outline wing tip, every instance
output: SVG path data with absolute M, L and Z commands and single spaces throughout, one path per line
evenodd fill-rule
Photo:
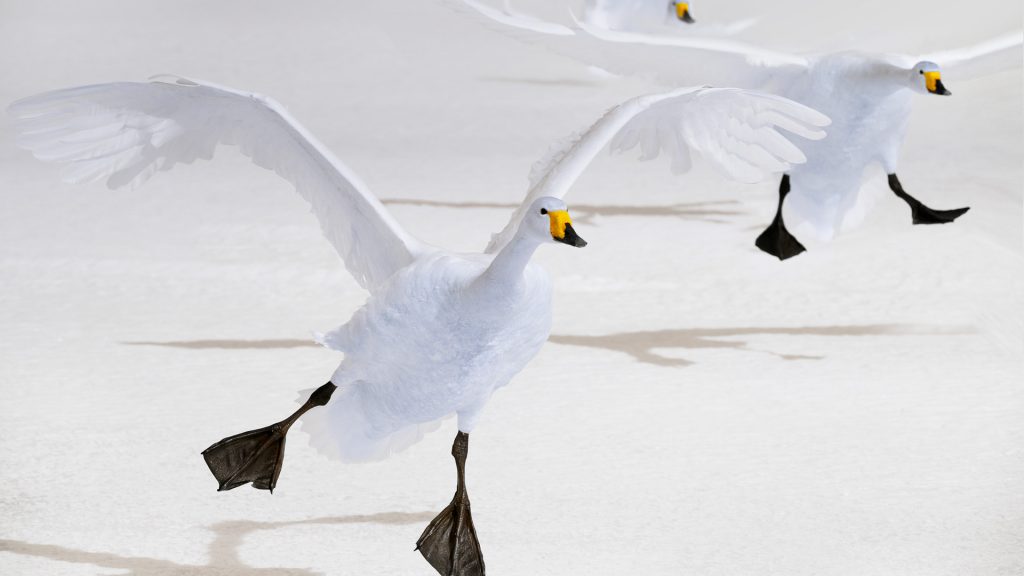
M 201 86 L 201 83 L 192 80 L 175 74 L 167 73 L 161 73 L 149 77 L 147 80 L 154 83 L 159 83 L 172 84 L 184 86 L 195 87 Z

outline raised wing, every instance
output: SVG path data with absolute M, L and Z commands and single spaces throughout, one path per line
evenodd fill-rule
M 964 81 L 1013 69 L 1021 68 L 1024 61 L 1024 52 L 1021 47 L 1024 43 L 1024 31 L 1012 32 L 972 46 L 925 55 L 919 59 L 937 63 L 941 68 L 943 77 L 956 81 Z
M 615 30 L 577 20 L 570 26 L 546 22 L 508 9 L 500 10 L 476 0 L 444 0 L 449 5 L 459 1 L 467 9 L 462 12 L 475 17 L 484 24 L 525 42 L 542 45 L 552 51 L 588 65 L 596 66 L 615 74 L 642 77 L 670 87 L 703 83 L 753 88 L 761 87 L 778 78 L 791 76 L 807 70 L 808 61 L 805 57 L 766 50 L 724 38 L 665 35 Z
M 176 164 L 211 158 L 219 144 L 237 145 L 256 165 L 272 170 L 290 182 L 310 204 L 324 234 L 344 260 L 347 268 L 361 285 L 371 290 L 414 259 L 423 247 L 402 229 L 358 177 L 291 117 L 281 105 L 264 96 L 178 78 L 143 83 L 127 82 L 78 87 L 41 94 L 17 101 L 7 109 L 14 121 L 18 144 L 42 160 L 66 163 L 62 178 L 69 183 L 106 179 L 108 187 L 138 186 L 159 170 L 168 170 Z
M 486 252 L 496 252 L 511 239 L 524 210 L 536 199 L 544 196 L 563 197 L 601 149 L 610 143 L 613 151 L 624 151 L 640 146 L 643 159 L 654 159 L 663 151 L 671 157 L 673 170 L 678 173 L 688 171 L 694 151 L 707 159 L 726 176 L 745 182 L 757 181 L 769 174 L 786 171 L 794 164 L 802 163 L 807 159 L 797 146 L 781 133 L 780 129 L 804 138 L 818 140 L 826 135 L 821 128 L 831 123 L 827 117 L 807 107 L 778 96 L 740 89 L 684 88 L 665 93 L 634 98 L 610 110 L 587 130 L 556 145 L 531 171 L 530 188 L 525 199 L 504 229 L 493 237 Z

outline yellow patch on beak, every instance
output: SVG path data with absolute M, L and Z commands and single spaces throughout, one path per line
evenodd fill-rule
M 927 91 L 932 92 L 937 92 L 937 82 L 941 79 L 940 72 L 936 71 L 930 71 L 924 73 Z
M 685 18 L 688 11 L 688 3 L 684 2 L 675 2 L 675 8 L 677 17 L 681 20 Z
M 548 214 L 550 222 L 550 231 L 552 236 L 557 239 L 561 240 L 565 238 L 565 229 L 567 224 L 571 224 L 571 217 L 567 211 L 562 210 L 560 211 L 549 211 Z

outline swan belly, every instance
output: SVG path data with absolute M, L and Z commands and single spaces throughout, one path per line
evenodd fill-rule
M 874 86 L 851 65 L 845 68 L 833 62 L 831 66 L 819 65 L 784 95 L 827 114 L 832 120 L 827 137 L 821 140 L 803 143 L 801 147 L 807 157 L 807 163 L 791 168 L 791 193 L 785 201 L 785 218 L 793 223 L 795 231 L 809 232 L 821 239 L 829 239 L 843 228 L 858 224 L 873 203 L 861 194 L 865 168 L 878 161 L 888 170 L 894 171 L 899 148 L 904 136 L 909 113 L 910 95 L 907 90 L 890 90 Z
M 312 444 L 325 453 L 350 461 L 381 459 L 416 442 L 446 417 L 457 412 L 460 430 L 469 433 L 494 390 L 504 385 L 534 357 L 546 340 L 550 330 L 550 284 L 531 275 L 521 295 L 499 307 L 476 307 L 464 297 L 464 288 L 474 273 L 455 269 L 398 281 L 399 286 L 390 286 L 378 297 L 374 297 L 345 326 L 325 338 L 326 343 L 345 352 L 347 356 L 331 380 L 340 386 L 333 399 L 320 413 L 310 412 L 303 428 L 310 432 Z

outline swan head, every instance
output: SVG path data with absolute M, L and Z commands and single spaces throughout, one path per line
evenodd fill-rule
M 558 198 L 550 197 L 542 197 L 532 203 L 524 216 L 520 226 L 520 232 L 542 243 L 554 242 L 566 244 L 576 247 L 585 247 L 588 243 L 577 235 L 572 226 L 572 222 L 564 202 Z
M 690 24 L 694 23 L 695 21 L 690 14 L 689 2 L 683 1 L 671 1 L 669 4 L 670 9 L 675 17 L 680 21 Z
M 941 80 L 941 76 L 939 66 L 933 62 L 927 61 L 923 61 L 916 64 L 911 71 L 911 82 L 913 89 L 919 92 L 948 96 L 952 93 L 946 89 Z

